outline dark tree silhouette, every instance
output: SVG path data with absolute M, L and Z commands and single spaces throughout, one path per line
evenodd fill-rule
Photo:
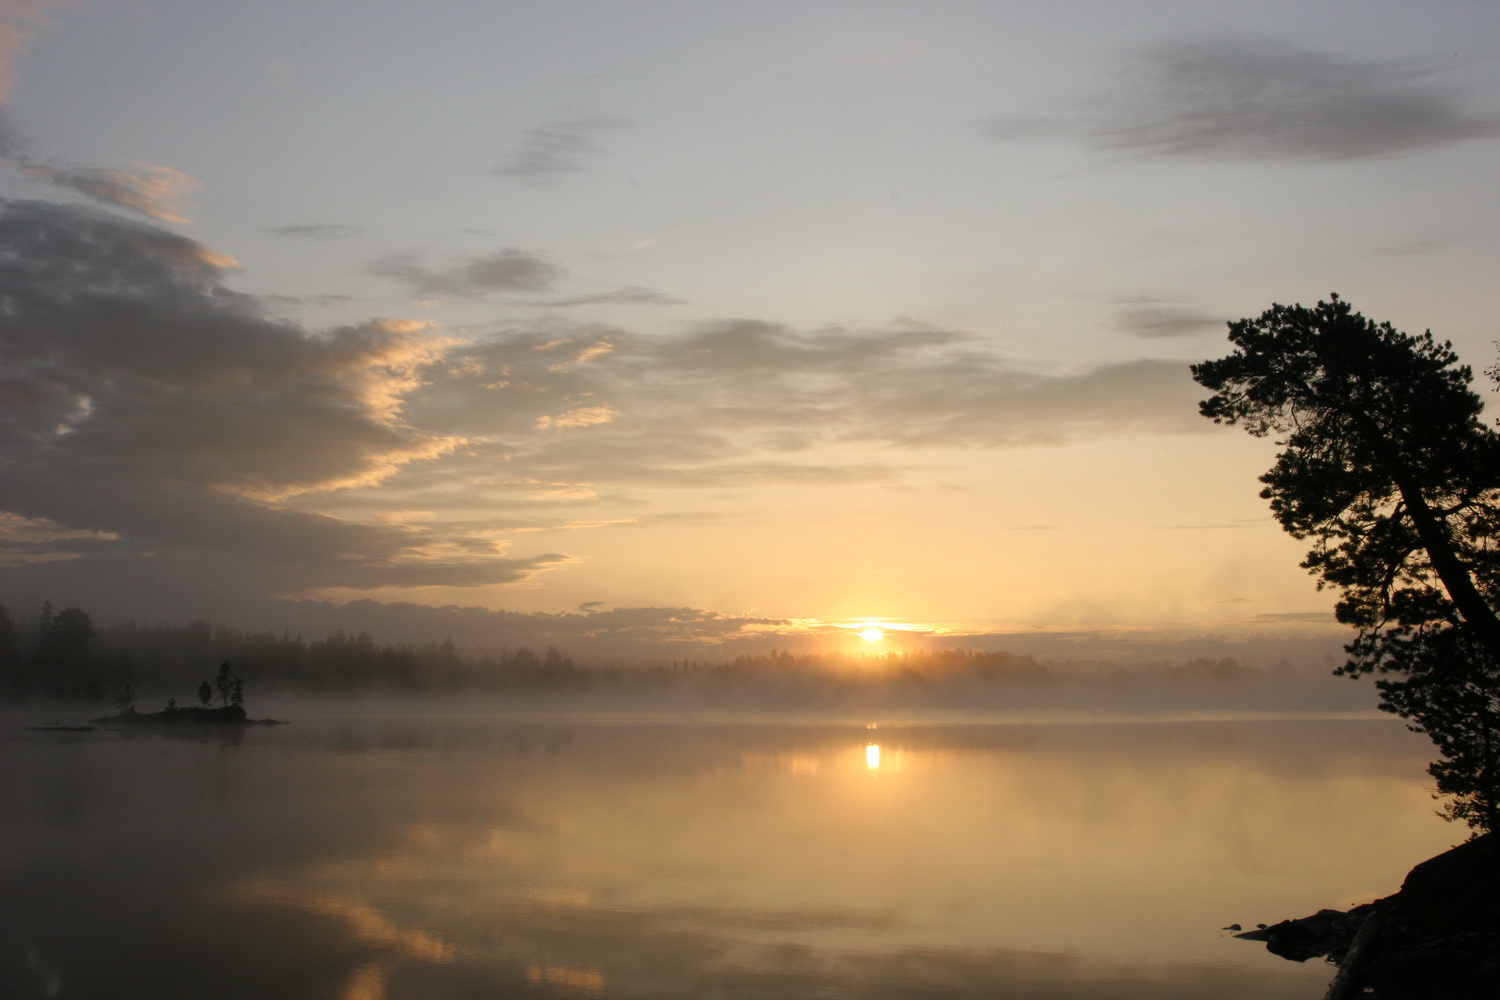
M 237 705 L 242 703 L 242 683 L 233 670 L 230 662 L 226 660 L 221 663 L 216 676 L 214 684 L 219 694 L 223 706 Z
M 119 713 L 123 715 L 135 713 L 138 698 L 129 676 L 127 676 L 123 690 L 114 700 Z
M 16 694 L 20 692 L 22 685 L 18 647 L 19 635 L 8 608 L 0 604 L 0 694 Z
M 51 602 L 45 602 L 38 619 L 38 632 L 36 652 L 36 666 L 44 690 L 49 694 L 66 697 L 97 696 L 99 679 L 89 676 L 89 644 L 95 633 L 89 613 L 75 607 L 66 608 L 53 614 Z
M 1233 354 L 1192 366 L 1193 377 L 1215 394 L 1200 404 L 1202 414 L 1220 423 L 1239 424 L 1255 437 L 1276 434 L 1283 451 L 1262 479 L 1274 516 L 1292 536 L 1314 542 L 1302 565 L 1340 592 L 1336 617 L 1359 630 L 1340 673 L 1359 674 L 1377 670 L 1406 678 L 1379 682 L 1383 708 L 1404 716 L 1415 729 L 1430 734 L 1445 758 L 1431 768 L 1441 793 L 1459 796 L 1448 814 L 1485 830 L 1493 825 L 1499 776 L 1489 762 L 1489 732 L 1493 728 L 1500 654 L 1500 623 L 1495 610 L 1500 592 L 1500 437 L 1481 420 L 1482 402 L 1470 387 L 1473 372 L 1429 332 L 1416 337 L 1366 319 L 1335 295 L 1313 307 L 1274 305 L 1259 317 L 1229 324 Z
M 1500 666 L 1487 650 L 1470 641 L 1462 628 L 1424 629 L 1420 636 L 1392 649 L 1387 678 L 1376 682 L 1382 696 L 1382 707 L 1407 719 L 1414 730 L 1427 733 L 1439 750 L 1440 759 L 1429 767 L 1440 794 L 1450 797 L 1442 812 L 1449 820 L 1462 820 L 1478 831 L 1500 831 Z

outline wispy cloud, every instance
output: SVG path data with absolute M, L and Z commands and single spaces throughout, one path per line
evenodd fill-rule
M 560 175 L 585 171 L 585 159 L 604 151 L 596 137 L 606 132 L 624 127 L 627 120 L 614 116 L 554 120 L 528 130 L 504 162 L 492 168 L 490 172 L 531 186 L 541 186 L 556 180 Z
M 1481 106 L 1458 88 L 1445 84 L 1436 69 L 1415 60 L 1357 60 L 1263 38 L 1217 38 L 1163 42 L 1139 50 L 1117 77 L 1114 94 L 1069 117 L 993 120 L 982 125 L 995 138 L 1017 140 L 1052 135 L 1073 135 L 1102 149 L 1136 154 L 1230 160 L 1336 161 L 1397 155 L 1469 140 L 1500 137 L 1500 113 Z
M 1116 313 L 1115 324 L 1117 328 L 1133 336 L 1148 339 L 1158 339 L 1195 336 L 1210 332 L 1221 332 L 1225 324 L 1224 317 L 1190 307 L 1166 303 L 1139 302 L 1122 306 Z
M 644 287 L 632 286 L 614 291 L 531 302 L 526 304 L 547 307 L 566 307 L 592 305 L 676 305 L 685 304 L 682 299 Z
M 361 226 L 349 224 L 295 224 L 265 229 L 267 233 L 278 236 L 322 240 L 334 240 L 350 238 L 364 232 Z
M 412 253 L 391 254 L 371 262 L 365 267 L 369 273 L 403 282 L 418 296 L 446 295 L 467 298 L 477 298 L 493 292 L 538 292 L 549 288 L 561 275 L 561 268 L 542 258 L 516 249 L 508 248 L 485 255 L 470 258 L 445 267 L 433 268 L 424 263 L 419 255 Z
M 542 329 L 501 334 L 453 348 L 442 371 L 409 397 L 411 418 L 433 432 L 500 444 L 475 446 L 444 462 L 450 467 L 471 463 L 472 474 L 501 462 L 512 477 L 596 485 L 676 487 L 738 486 L 775 481 L 811 485 L 899 480 L 928 461 L 919 454 L 927 449 L 992 448 L 1072 441 L 1116 433 L 1197 433 L 1196 392 L 1185 363 L 1149 360 L 1105 365 L 1066 375 L 1035 370 L 1008 360 L 983 343 L 949 331 L 914 328 L 797 330 L 771 323 L 744 320 L 706 324 L 676 335 L 644 335 L 598 325 L 547 323 Z M 882 461 L 848 455 L 829 461 L 838 448 L 853 444 L 885 449 Z
M 180 213 L 189 192 L 202 186 L 195 179 L 169 166 L 137 163 L 134 170 L 108 169 L 84 165 L 55 165 L 16 158 L 24 173 L 108 204 L 129 209 L 163 221 L 185 223 L 190 221 Z

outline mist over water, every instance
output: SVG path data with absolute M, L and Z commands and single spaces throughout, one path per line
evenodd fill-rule
M 1306 998 L 1321 990 L 1332 970 L 1286 963 L 1218 929 L 1229 923 L 1269 922 L 1394 891 L 1408 867 L 1463 838 L 1434 815 L 1423 773 L 1430 747 L 1391 719 L 1273 719 L 911 722 L 895 718 L 700 720 L 592 715 L 442 714 L 421 702 L 376 712 L 325 702 L 276 706 L 294 725 L 188 737 L 162 732 L 30 733 L 31 716 L 6 716 L 0 740 L 0 996 L 80 998 L 728 997 Z

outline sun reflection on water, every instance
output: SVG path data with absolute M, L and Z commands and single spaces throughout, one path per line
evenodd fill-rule
M 865 760 L 867 769 L 872 770 L 878 770 L 881 765 L 881 747 L 877 744 L 871 743 L 866 745 L 865 754 Z
M 340 1000 L 386 1000 L 387 996 L 386 987 L 387 971 L 381 964 L 372 963 L 356 967 L 346 983 Z

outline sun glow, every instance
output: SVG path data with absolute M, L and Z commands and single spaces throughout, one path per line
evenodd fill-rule
M 858 640 L 856 646 L 879 646 L 877 652 L 910 648 L 924 639 L 943 635 L 953 630 L 946 626 L 879 617 L 862 617 L 838 622 L 819 622 L 815 619 L 808 620 L 811 624 L 824 626 L 828 633 L 840 636 L 847 641 Z

